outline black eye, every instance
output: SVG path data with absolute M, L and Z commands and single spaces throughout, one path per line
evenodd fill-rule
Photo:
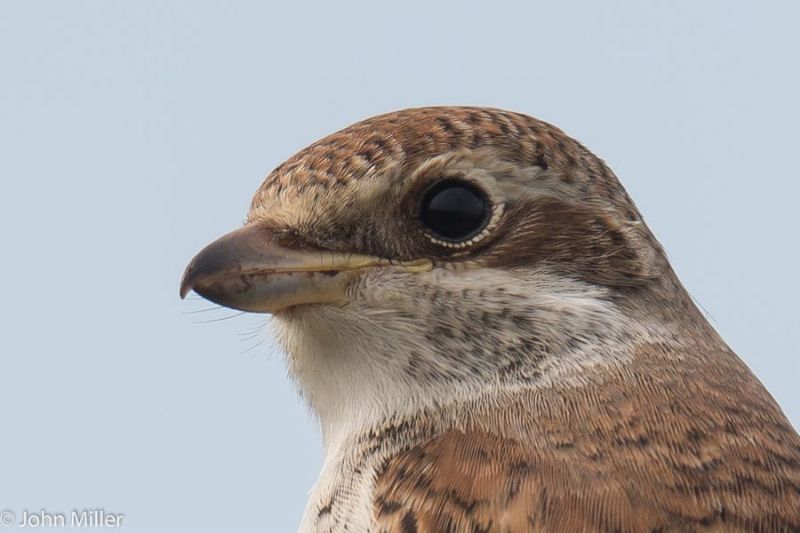
M 448 179 L 436 183 L 426 191 L 421 204 L 421 218 L 424 224 L 439 238 L 449 241 L 465 241 L 479 233 L 485 226 L 488 221 L 490 212 L 487 199 L 479 189 L 468 183 L 453 179 Z

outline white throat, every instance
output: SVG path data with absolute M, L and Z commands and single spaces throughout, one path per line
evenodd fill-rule
M 593 367 L 621 364 L 629 356 L 632 337 L 640 339 L 648 327 L 632 322 L 609 300 L 607 289 L 540 271 L 511 271 L 488 269 L 461 271 L 436 269 L 430 273 L 409 274 L 382 270 L 367 275 L 353 292 L 353 302 L 342 308 L 323 306 L 311 307 L 277 320 L 279 337 L 288 354 L 290 370 L 319 419 L 327 452 L 348 437 L 365 431 L 383 420 L 469 399 L 486 392 L 546 386 L 566 382 L 581 383 Z
M 604 368 L 626 364 L 636 343 L 667 336 L 658 325 L 638 322 L 627 316 L 609 299 L 609 290 L 542 271 L 515 271 L 479 269 L 457 271 L 437 269 L 428 273 L 406 274 L 388 271 L 370 272 L 352 292 L 352 302 L 343 308 L 311 307 L 277 320 L 281 341 L 288 353 L 290 369 L 320 421 L 325 448 L 324 465 L 308 503 L 300 531 L 372 531 L 372 493 L 373 482 L 381 463 L 417 436 L 401 434 L 390 440 L 377 437 L 404 426 L 404 420 L 426 418 L 437 427 L 460 427 L 454 404 L 476 400 L 495 401 L 505 393 L 553 385 L 580 386 Z

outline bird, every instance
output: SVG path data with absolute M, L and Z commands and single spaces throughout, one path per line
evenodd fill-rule
M 492 108 L 455 106 L 405 109 L 369 118 L 312 143 L 272 171 L 255 193 L 244 225 L 206 246 L 187 265 L 179 290 L 240 311 L 273 314 L 274 334 L 286 355 L 288 370 L 319 424 L 324 448 L 323 468 L 309 496 L 300 532 L 479 532 L 800 531 L 800 437 L 769 392 L 715 330 L 687 292 L 631 198 L 607 164 L 559 128 L 521 113 Z

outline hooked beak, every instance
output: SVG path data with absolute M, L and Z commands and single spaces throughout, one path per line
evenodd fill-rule
M 426 271 L 432 268 L 431 261 L 425 260 L 399 263 L 368 255 L 339 253 L 316 249 L 293 249 L 278 244 L 268 229 L 250 224 L 225 235 L 207 246 L 192 259 L 184 272 L 180 287 L 181 299 L 192 289 L 201 296 L 219 305 L 248 312 L 273 313 L 289 307 L 305 304 L 327 304 L 342 305 L 348 302 L 347 288 L 358 272 L 366 268 L 392 265 L 411 271 Z

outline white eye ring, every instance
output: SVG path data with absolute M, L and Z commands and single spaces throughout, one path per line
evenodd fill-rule
M 501 217 L 504 211 L 504 204 L 500 203 L 496 203 L 491 206 L 491 211 L 485 224 L 477 234 L 470 236 L 467 240 L 461 241 L 443 240 L 436 235 L 428 231 L 425 232 L 426 237 L 433 243 L 439 246 L 456 250 L 461 249 L 465 249 L 474 245 L 486 238 L 496 228 Z
M 419 217 L 428 232 L 441 242 L 460 243 L 468 242 L 482 231 L 488 223 L 491 216 L 490 202 L 485 192 L 474 184 L 458 178 L 446 178 L 437 181 L 430 185 L 424 192 L 419 209 Z

